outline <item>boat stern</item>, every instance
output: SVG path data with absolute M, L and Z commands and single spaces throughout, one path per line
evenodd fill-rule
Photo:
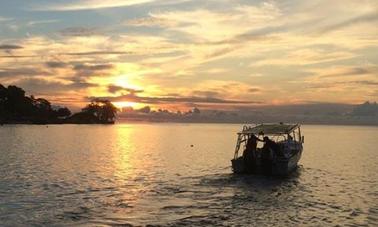
M 245 173 L 246 169 L 245 170 L 245 165 L 243 157 L 239 157 L 235 159 L 233 159 L 231 160 L 232 168 L 233 172 L 236 173 Z

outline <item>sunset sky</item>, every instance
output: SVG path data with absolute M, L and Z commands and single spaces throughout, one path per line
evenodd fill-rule
M 330 102 L 335 103 L 360 103 L 366 101 L 378 101 L 378 0 L 280 0 L 274 1 L 232 0 L 21 0 L 0 0 L 0 83 L 6 85 L 14 84 L 23 88 L 30 94 L 46 98 L 54 103 L 75 108 L 81 107 L 93 97 L 104 97 L 116 102 L 118 106 L 131 106 L 138 108 L 148 105 L 156 108 L 183 109 L 195 106 L 206 108 L 231 108 L 236 106 Z

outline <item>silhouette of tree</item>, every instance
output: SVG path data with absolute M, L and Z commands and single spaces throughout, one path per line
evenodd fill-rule
M 118 108 L 117 108 L 108 100 L 101 100 L 95 99 L 97 100 L 94 100 L 84 108 L 83 107 L 82 112 L 88 114 L 92 115 L 96 117 L 100 123 L 114 123 L 117 114 Z
M 71 114 L 67 108 L 63 108 L 63 110 L 57 111 L 53 110 L 51 104 L 48 100 L 41 98 L 36 98 L 33 96 L 25 96 L 25 91 L 21 88 L 11 85 L 7 87 L 7 88 L 0 84 L 0 116 L 1 122 L 20 122 L 43 123 L 53 123 L 58 122 L 58 116 L 66 116 Z
M 138 111 L 142 113 L 148 114 L 152 111 L 151 110 L 150 106 L 146 106 L 142 108 L 138 110 Z
M 56 112 L 56 116 L 59 117 L 65 118 L 70 116 L 71 115 L 71 111 L 66 107 L 62 107 L 64 108 L 59 108 Z
M 193 109 L 193 113 L 196 114 L 200 114 L 200 110 L 196 107 Z
M 5 117 L 6 111 L 5 107 L 5 103 L 7 99 L 7 90 L 4 86 L 0 84 L 0 121 L 2 122 Z
M 101 102 L 103 103 L 101 110 L 101 114 L 100 117 L 101 121 L 108 122 L 114 122 L 118 110 L 110 101 L 106 100 Z
M 41 98 L 36 98 L 33 96 L 25 96 L 25 91 L 21 88 L 12 85 L 5 87 L 0 84 L 0 122 L 3 123 L 11 122 L 16 123 L 91 123 L 114 123 L 118 109 L 108 100 L 94 100 L 84 108 L 83 107 L 82 111 L 71 116 L 71 111 L 65 107 L 61 107 L 57 109 L 54 109 L 48 100 Z
M 82 113 L 83 112 L 95 115 L 97 118 L 98 116 L 100 107 L 98 103 L 94 101 L 91 102 L 91 103 L 86 106 L 86 107 L 82 109 Z

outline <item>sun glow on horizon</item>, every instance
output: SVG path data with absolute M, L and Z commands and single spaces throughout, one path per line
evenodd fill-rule
M 124 101 L 120 101 L 116 102 L 113 102 L 113 103 L 117 108 L 121 109 L 127 107 L 131 107 L 133 108 L 137 106 L 138 104 L 134 102 Z
M 135 102 L 124 101 L 121 101 L 117 102 L 113 102 L 113 103 L 116 107 L 122 111 L 122 108 L 129 107 L 134 108 L 138 106 L 139 104 Z

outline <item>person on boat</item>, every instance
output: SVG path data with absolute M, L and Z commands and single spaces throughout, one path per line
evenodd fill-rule
M 278 155 L 282 155 L 281 154 L 285 157 L 288 157 L 290 152 L 291 151 L 293 146 L 294 146 L 294 140 L 292 136 L 288 134 L 287 137 L 287 139 L 281 143 L 281 145 L 283 149 L 280 149 L 280 153 L 279 151 Z
M 282 152 L 281 148 L 279 144 L 272 140 L 267 137 L 264 137 L 264 142 L 265 142 L 264 146 L 266 145 L 273 153 L 274 155 L 281 156 L 283 155 Z
M 264 141 L 262 140 L 261 140 L 253 134 L 249 137 L 249 138 L 246 145 L 246 148 L 243 153 L 244 161 L 248 172 L 252 172 L 254 170 L 256 162 L 256 156 L 257 142 L 260 141 Z
M 276 153 L 279 152 L 279 145 L 275 142 L 270 139 L 268 139 L 270 138 L 266 136 L 263 138 L 264 144 L 262 151 L 262 165 L 264 173 L 269 174 L 271 173 L 272 159 L 272 153 Z

